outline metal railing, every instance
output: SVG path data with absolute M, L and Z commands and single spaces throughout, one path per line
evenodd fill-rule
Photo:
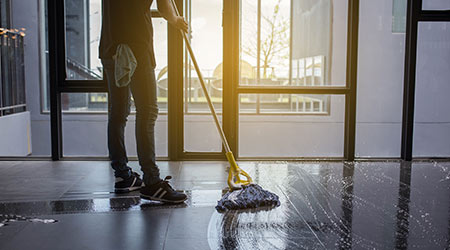
M 71 58 L 67 57 L 67 61 L 68 79 L 73 79 L 94 80 L 101 80 L 102 78 L 100 75 L 84 65 Z
M 19 30 L 17 29 L 11 30 L 0 28 L 0 116 L 3 116 L 26 111 L 25 79 L 24 62 L 24 35 L 25 37 L 24 29 Z

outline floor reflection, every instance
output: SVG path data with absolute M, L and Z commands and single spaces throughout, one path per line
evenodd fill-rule
M 353 187 L 354 163 L 347 163 L 343 166 L 342 189 L 342 215 L 341 234 L 339 240 L 339 249 L 352 249 L 352 223 L 353 201 Z
M 189 235 L 189 240 L 210 249 L 450 249 L 450 162 L 394 162 L 348 162 L 342 163 L 324 162 L 302 163 L 272 162 L 246 162 L 239 165 L 255 179 L 253 180 L 264 188 L 280 196 L 281 207 L 251 209 L 219 213 L 213 208 L 222 195 L 222 190 L 216 182 L 204 186 L 199 182 L 188 183 L 186 175 L 183 183 L 198 187 L 187 191 L 189 198 L 186 203 L 177 205 L 167 205 L 140 199 L 138 192 L 126 195 L 102 198 L 94 198 L 112 194 L 94 194 L 92 199 L 0 203 L 0 220 L 7 218 L 21 218 L 12 216 L 19 215 L 35 218 L 45 215 L 55 215 L 60 221 L 52 225 L 64 224 L 64 218 L 60 214 L 83 214 L 99 213 L 111 215 L 110 227 L 119 227 L 132 217 L 136 227 L 123 226 L 121 233 L 128 240 L 138 238 L 145 244 L 145 235 L 159 229 L 162 235 L 151 239 L 156 241 L 172 232 L 183 245 L 182 237 Z M 179 222 L 171 221 L 175 213 Z M 161 218 L 153 224 L 154 218 Z M 167 243 L 172 239 L 164 239 Z
M 400 166 L 400 172 L 399 191 L 397 217 L 397 228 L 395 241 L 395 245 L 397 249 L 407 249 L 408 244 L 409 226 L 409 220 L 410 212 L 409 205 L 410 201 L 411 185 L 411 162 L 402 162 Z
M 380 165 L 363 163 L 344 163 L 338 169 L 335 164 L 327 165 L 322 164 L 317 168 L 313 165 L 296 166 L 287 164 L 285 169 L 279 167 L 272 169 L 265 167 L 265 171 L 258 171 L 262 166 L 247 167 L 257 173 L 258 183 L 280 195 L 281 207 L 267 211 L 230 211 L 223 214 L 214 213 L 210 221 L 208 231 L 208 243 L 211 249 L 395 249 L 445 249 L 449 247 L 450 222 L 439 230 L 432 227 L 440 222 L 431 220 L 430 216 L 439 206 L 450 203 L 449 181 L 441 176 L 448 176 L 449 168 L 416 168 L 415 175 L 427 177 L 427 182 L 418 179 L 413 188 L 411 178 L 413 170 L 411 163 L 403 162 Z M 439 193 L 438 197 L 430 197 L 432 202 L 424 205 L 420 200 L 411 207 L 411 193 L 419 192 L 424 186 Z M 440 218 L 447 222 L 450 215 L 446 213 L 434 213 L 431 217 Z M 424 194 L 418 193 L 418 197 Z M 414 243 L 409 242 L 413 239 Z

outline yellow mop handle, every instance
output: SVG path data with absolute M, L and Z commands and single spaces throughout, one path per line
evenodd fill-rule
M 249 185 L 252 181 L 251 177 L 244 171 L 239 168 L 234 158 L 223 130 L 221 126 L 213 105 L 208 92 L 206 86 L 203 76 L 201 72 L 189 41 L 186 34 L 180 29 L 182 35 L 191 58 L 195 69 L 199 78 L 200 83 L 213 117 L 217 129 L 220 135 L 223 145 L 225 149 L 227 159 L 230 164 L 230 169 L 228 179 L 228 184 L 231 189 L 236 189 L 241 188 L 242 185 Z M 177 15 L 180 16 L 178 9 L 176 5 L 173 0 L 171 0 L 172 5 L 175 10 Z M 239 176 L 240 174 L 244 175 L 248 179 L 245 181 L 241 180 Z M 232 179 L 236 179 L 235 181 Z

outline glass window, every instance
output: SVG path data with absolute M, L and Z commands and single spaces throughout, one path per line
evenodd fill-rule
M 10 0 L 0 0 L 0 28 L 10 28 Z
M 157 95 L 160 114 L 167 113 L 167 27 L 167 22 L 161 18 L 152 18 L 154 33 L 159 35 L 154 37 L 154 41 L 155 55 L 157 63 L 155 70 L 155 74 L 157 82 Z M 100 111 L 107 112 L 107 93 L 62 93 L 62 111 L 79 112 L 98 112 Z M 45 13 L 41 13 L 41 27 L 44 27 L 40 45 L 41 49 L 41 75 L 42 89 L 43 111 L 48 112 L 49 110 L 49 96 L 48 61 L 48 46 L 47 35 L 46 12 L 46 8 L 44 8 Z M 132 102 L 132 111 L 135 110 L 133 99 Z M 95 21 L 101 22 L 102 19 L 95 19 Z M 71 71 L 67 69 L 68 74 L 72 74 Z M 95 26 L 101 26 L 101 23 L 99 24 L 95 24 Z M 43 2 L 41 7 L 45 7 Z M 99 72 L 103 71 L 100 67 Z M 99 57 L 97 53 L 95 57 Z
M 61 100 L 62 110 L 66 112 L 78 113 L 81 112 L 98 112 L 100 111 L 107 112 L 107 93 L 61 93 Z
M 38 49 L 39 39 L 39 30 L 35 26 L 38 22 L 40 17 L 38 14 L 40 1 L 20 1 L 0 0 L 0 45 L 0 139 L 0 157 L 37 157 L 50 155 L 50 123 L 47 116 L 40 116 L 39 79 L 39 54 L 35 53 Z M 9 30 L 3 28 L 10 28 Z
M 192 30 L 191 45 L 205 81 L 205 84 L 213 104 L 220 119 L 221 119 L 223 90 L 222 79 L 223 45 L 222 14 L 222 0 L 192 0 L 187 2 L 186 8 L 188 21 Z M 186 50 L 187 62 L 184 67 L 184 150 L 188 152 L 221 152 L 221 140 L 216 128 L 207 103 L 206 98 L 201 87 L 199 79 L 192 62 Z
M 393 0 L 392 21 L 392 32 L 395 33 L 405 33 L 406 31 L 406 16 L 407 0 Z
M 102 10 L 101 0 L 65 0 L 66 46 L 66 60 L 67 79 L 74 80 L 95 80 L 102 79 L 103 77 L 101 61 L 98 57 L 98 49 L 100 38 Z
M 240 67 L 241 85 L 304 86 L 345 85 L 345 80 L 347 9 L 347 1 L 341 0 L 315 0 L 295 1 L 283 0 L 271 1 L 261 0 L 255 1 L 243 0 L 241 18 L 241 60 Z
M 425 10 L 450 10 L 450 1 L 446 0 L 422 0 L 422 9 Z
M 159 110 L 160 113 L 167 113 L 168 91 L 168 79 L 167 74 L 168 70 L 167 65 L 167 31 L 168 27 L 167 21 L 161 18 L 153 18 L 152 21 L 154 32 L 155 35 L 153 39 L 155 56 L 156 60 L 156 64 L 155 73 L 157 85 L 157 98 Z
M 79 114 L 71 114 L 68 112 L 63 112 L 63 122 L 62 126 L 63 130 L 63 148 L 64 156 L 100 156 L 104 157 L 108 155 L 107 142 L 107 115 L 98 115 L 78 113 Z M 167 119 L 167 115 L 159 115 L 155 127 L 155 134 L 156 156 L 159 157 L 167 157 L 168 153 L 168 148 Z M 130 115 L 125 129 L 125 143 L 128 157 L 137 157 L 135 131 L 135 124 L 136 118 L 134 115 Z M 92 93 L 83 93 L 83 96 L 88 96 Z
M 400 157 L 400 152 L 403 92 L 404 58 L 405 36 L 401 34 L 393 34 L 391 22 L 392 10 L 385 6 L 392 6 L 391 0 L 380 0 L 376 1 L 361 1 L 360 5 L 359 26 L 358 77 L 357 98 L 356 157 Z
M 259 111 L 255 102 L 257 94 L 240 95 L 239 138 L 239 157 L 343 157 L 345 96 L 340 95 L 316 95 L 260 94 L 262 102 Z M 308 114 L 330 114 L 325 116 L 310 115 Z
M 108 93 L 63 93 L 61 97 L 63 116 L 63 150 L 64 156 L 107 156 L 107 127 Z M 102 65 L 98 57 L 98 50 L 101 26 L 101 0 L 65 0 L 66 8 L 66 39 L 67 72 L 68 80 L 102 80 Z M 155 74 L 157 82 L 157 95 L 160 114 L 155 126 L 156 153 L 157 157 L 164 157 L 168 155 L 167 132 L 167 115 L 161 115 L 167 113 L 167 22 L 161 18 L 152 18 L 155 35 L 154 40 L 155 55 L 157 64 Z M 128 156 L 136 158 L 135 117 L 132 113 L 128 118 L 125 134 L 125 140 Z M 131 97 L 131 110 L 134 114 L 135 108 L 133 98 Z M 48 101 L 45 106 L 48 112 Z
M 41 106 L 42 111 L 47 112 L 50 110 L 49 73 L 49 55 L 48 32 L 48 19 L 47 0 L 39 0 L 39 23 L 40 29 L 39 28 L 40 35 L 39 33 L 40 66 L 41 102 Z
M 324 114 L 328 115 L 330 110 L 330 101 L 331 97 L 328 95 L 317 95 L 295 94 L 265 94 L 261 95 L 255 94 L 240 94 L 240 113 L 257 114 Z
M 417 54 L 416 77 L 415 114 L 413 148 L 413 157 L 450 157 L 450 113 L 449 109 L 450 103 L 448 96 L 450 89 L 449 81 L 450 77 L 450 62 L 449 58 L 450 52 L 450 23 L 446 22 L 420 22 L 418 29 L 418 45 Z
M 9 30 L 1 27 L 0 32 L 0 117 L 25 111 L 26 110 L 25 87 L 24 49 L 24 30 Z

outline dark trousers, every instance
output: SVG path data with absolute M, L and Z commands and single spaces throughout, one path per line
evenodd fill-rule
M 130 90 L 133 97 L 136 108 L 136 124 L 135 131 L 137 151 L 140 166 L 144 174 L 143 178 L 145 185 L 150 185 L 160 181 L 159 170 L 155 158 L 155 123 L 158 115 L 158 111 L 156 91 L 156 83 L 154 69 L 150 64 L 150 60 L 138 58 L 141 57 L 137 54 L 138 64 L 130 83 L 127 87 L 118 87 L 115 85 L 114 68 L 114 61 L 111 59 L 102 59 L 102 63 L 105 71 L 109 90 L 108 99 L 108 149 L 112 167 L 115 171 L 115 176 L 125 178 L 129 177 L 131 173 L 131 168 L 127 166 L 128 159 L 125 147 L 124 135 L 124 131 L 128 116 L 130 112 Z

